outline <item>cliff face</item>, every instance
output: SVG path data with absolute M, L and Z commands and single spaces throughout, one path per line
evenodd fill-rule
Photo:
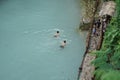
M 95 2 L 97 1 L 91 0 L 83 0 L 81 1 L 82 11 L 82 15 L 83 17 L 82 18 L 86 24 L 87 21 L 87 23 L 91 21 L 91 19 L 93 16 L 94 10 L 95 12 Z
M 91 26 L 93 22 L 93 20 L 96 15 L 97 10 L 100 4 L 100 0 L 95 0 L 97 1 L 93 0 L 82 0 L 81 4 L 82 3 L 83 10 L 82 8 L 82 20 L 81 18 L 79 29 L 82 30 L 89 30 L 89 29 Z

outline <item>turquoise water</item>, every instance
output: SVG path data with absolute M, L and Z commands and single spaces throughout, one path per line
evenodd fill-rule
M 82 57 L 84 53 L 85 49 L 85 34 L 83 33 L 79 33 L 77 32 L 77 28 L 78 28 L 81 16 L 80 15 L 80 11 L 79 0 L 0 0 L 0 80 L 76 80 L 77 78 L 78 73 L 78 69 L 82 60 Z M 67 44 L 64 49 L 59 48 L 61 40 L 67 40 Z M 60 37 L 56 38 L 53 37 L 53 35 L 58 29 L 60 32 Z

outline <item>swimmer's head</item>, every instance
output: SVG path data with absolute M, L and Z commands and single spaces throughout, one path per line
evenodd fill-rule
M 59 33 L 59 31 L 56 32 Z
M 64 40 L 64 43 L 66 43 L 66 40 Z

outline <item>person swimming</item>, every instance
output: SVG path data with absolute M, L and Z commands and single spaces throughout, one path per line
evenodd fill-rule
M 60 34 L 59 33 L 61 32 L 57 31 L 54 35 L 54 37 L 58 37 Z
M 62 42 L 60 46 L 62 48 L 64 48 L 66 45 L 66 40 L 62 41 Z

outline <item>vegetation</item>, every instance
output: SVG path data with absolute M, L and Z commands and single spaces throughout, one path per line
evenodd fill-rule
M 95 52 L 96 58 L 92 63 L 94 64 L 96 69 L 94 73 L 95 75 L 95 80 L 119 80 L 120 78 L 120 0 L 117 0 L 115 1 L 117 4 L 116 14 L 115 17 L 113 17 L 110 23 L 107 27 L 106 32 L 104 36 L 104 40 L 102 46 L 100 50 Z

